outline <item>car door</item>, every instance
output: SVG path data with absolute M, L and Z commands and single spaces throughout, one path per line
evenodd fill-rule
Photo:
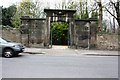
M 0 54 L 2 54 L 2 42 L 0 40 Z

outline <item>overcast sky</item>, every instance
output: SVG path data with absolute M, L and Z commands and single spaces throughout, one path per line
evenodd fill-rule
M 0 0 L 0 6 L 7 7 L 8 7 L 13 4 L 19 3 L 23 0 Z M 54 4 L 55 6 L 55 3 L 59 3 L 63 0 L 37 0 L 39 1 L 46 4 L 46 3 L 50 3 L 49 4 L 51 8 Z M 67 2 L 69 0 L 64 0 Z M 33 0 L 33 1 L 34 1 L 35 0 Z
M 8 7 L 13 4 L 19 3 L 23 0 L 0 0 L 0 6 L 7 7 Z M 47 3 L 49 3 L 50 7 L 51 7 L 57 3 L 59 3 L 63 1 L 65 1 L 66 3 L 71 0 L 38 0 L 36 0 L 41 2 L 42 2 L 46 4 Z M 88 0 L 88 3 L 93 3 L 91 2 L 95 0 Z M 105 2 L 110 1 L 108 0 L 101 0 Z M 78 0 L 72 0 L 73 1 L 80 1 Z M 35 1 L 35 0 L 31 0 L 34 1 Z
M 62 3 L 60 2 L 65 1 L 67 3 L 69 1 L 80 1 L 78 0 L 36 0 L 39 1 L 45 4 L 48 3 L 49 3 L 49 4 L 51 8 L 57 3 Z M 0 0 L 0 6 L 7 7 L 8 7 L 13 4 L 17 4 L 21 2 L 23 0 Z M 88 0 L 88 3 L 93 3 L 91 2 L 95 0 Z M 33 0 L 31 1 L 36 1 L 34 0 Z M 105 0 L 103 0 L 103 1 L 104 1 Z
M 38 0 L 37 1 L 39 1 L 43 3 L 43 5 L 47 6 L 46 5 L 50 7 L 51 8 L 55 8 L 55 4 L 60 3 L 63 1 L 65 1 L 66 3 L 71 0 Z M 0 0 L 0 6 L 7 7 L 8 7 L 13 4 L 17 4 L 21 2 L 23 0 Z M 108 20 L 107 18 L 109 17 L 107 17 L 108 16 L 110 16 L 110 14 L 106 14 L 108 15 L 107 16 L 106 16 L 105 12 L 104 14 L 104 18 L 106 18 Z M 110 0 L 102 0 L 102 1 L 104 4 Z M 91 4 L 93 3 L 91 2 L 95 0 L 88 0 L 88 3 Z M 72 0 L 73 1 L 80 1 L 78 0 Z M 34 1 L 35 1 L 35 0 L 32 0 Z M 115 1 L 117 0 L 113 0 Z

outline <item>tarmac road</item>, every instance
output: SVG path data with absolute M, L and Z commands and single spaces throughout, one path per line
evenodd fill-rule
M 32 54 L 24 53 L 20 54 L 20 56 L 12 58 L 3 58 L 2 61 L 2 77 L 5 78 L 118 78 L 118 56 L 102 56 L 86 55 L 82 55 L 72 54 L 75 52 L 71 50 L 64 50 L 60 49 L 56 50 L 52 49 L 49 50 L 43 50 L 41 50 L 45 52 L 42 54 Z M 53 55 L 55 53 L 60 53 L 63 55 Z M 50 51 L 54 51 L 52 55 L 51 56 Z M 67 55 L 68 51 L 71 55 Z M 64 55 L 65 53 L 65 57 Z

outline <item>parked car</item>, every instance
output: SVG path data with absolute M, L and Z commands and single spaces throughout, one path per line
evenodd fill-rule
M 0 37 L 0 52 L 3 57 L 9 58 L 15 56 L 16 56 L 20 53 L 24 51 L 25 47 L 25 46 L 19 43 L 15 43 L 8 40 L 4 39 Z

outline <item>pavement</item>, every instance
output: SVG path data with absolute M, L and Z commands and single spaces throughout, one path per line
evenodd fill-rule
M 80 56 L 89 55 L 93 55 L 96 56 L 94 55 L 99 56 L 119 56 L 119 54 L 120 56 L 119 51 L 114 51 L 100 50 L 88 50 L 76 49 L 72 49 L 65 47 L 54 47 L 50 49 L 36 48 L 27 48 L 25 49 L 24 54 L 26 53 L 27 54 L 34 54 L 43 55 L 47 55 L 62 56 Z

